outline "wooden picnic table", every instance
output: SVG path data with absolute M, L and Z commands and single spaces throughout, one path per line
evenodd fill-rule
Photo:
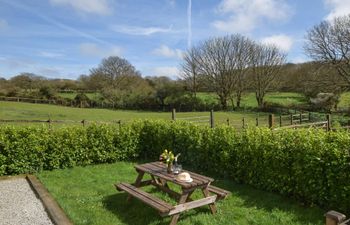
M 125 183 L 120 183 L 115 185 L 118 190 L 127 192 L 129 195 L 127 200 L 129 201 L 133 196 L 156 209 L 162 217 L 167 216 L 173 216 L 169 225 L 174 225 L 176 224 L 181 213 L 185 211 L 206 205 L 209 205 L 212 214 L 215 214 L 216 210 L 215 202 L 225 198 L 230 192 L 211 185 L 214 180 L 215 179 L 189 171 L 184 170 L 181 172 L 188 172 L 193 180 L 192 182 L 186 182 L 175 179 L 177 175 L 167 172 L 167 168 L 165 164 L 161 162 L 153 162 L 134 166 L 138 174 L 135 183 L 131 184 Z M 152 185 L 165 192 L 176 199 L 178 204 L 174 206 L 142 190 L 141 187 L 148 185 Z M 203 198 L 196 200 L 192 200 L 191 197 L 192 193 L 198 189 L 202 190 Z M 168 184 L 170 182 L 181 187 L 181 194 L 171 189 Z M 145 174 L 149 174 L 152 178 L 148 180 L 143 179 Z

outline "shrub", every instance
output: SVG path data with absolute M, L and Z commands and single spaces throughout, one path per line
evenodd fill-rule
M 211 174 L 228 177 L 238 182 L 249 184 L 257 188 L 275 192 L 296 198 L 305 203 L 315 203 L 330 209 L 350 211 L 350 151 L 350 134 L 345 131 L 326 132 L 321 130 L 308 130 L 310 129 L 272 131 L 266 128 L 251 128 L 239 131 L 227 126 L 219 126 L 213 129 L 184 122 L 149 121 L 136 121 L 128 125 L 124 125 L 120 128 L 110 125 L 93 125 L 86 127 L 62 128 L 51 130 L 44 128 L 0 127 L 0 174 L 14 174 L 32 172 L 44 169 L 52 169 L 100 163 L 108 163 L 123 160 L 133 160 L 140 159 L 150 161 L 157 160 L 164 149 L 169 149 L 176 153 L 181 153 L 180 162 L 189 165 L 193 168 Z

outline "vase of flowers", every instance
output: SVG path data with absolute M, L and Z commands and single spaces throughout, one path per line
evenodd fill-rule
M 167 151 L 169 150 L 165 149 L 162 154 L 161 153 L 159 160 L 167 164 L 167 171 L 168 173 L 172 173 L 172 169 L 174 160 L 177 161 L 177 157 L 181 154 L 179 154 L 175 156 L 174 155 L 172 151 Z

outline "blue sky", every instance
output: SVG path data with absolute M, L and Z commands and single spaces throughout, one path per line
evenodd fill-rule
M 52 78 L 63 78 L 76 79 L 82 74 L 88 74 L 90 69 L 97 66 L 103 58 L 112 55 L 116 55 L 127 59 L 145 76 L 168 76 L 174 78 L 178 75 L 182 52 L 192 45 L 211 37 L 239 33 L 261 42 L 274 43 L 288 54 L 288 62 L 304 62 L 308 60 L 304 53 L 302 48 L 306 31 L 316 24 L 323 20 L 350 13 L 350 0 L 30 0 L 0 0 L 0 77 L 9 78 L 23 72 L 30 72 Z

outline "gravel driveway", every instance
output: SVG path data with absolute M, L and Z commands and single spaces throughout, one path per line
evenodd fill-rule
M 46 212 L 43 205 L 39 199 L 38 199 L 25 178 L 19 178 L 17 179 L 9 179 L 0 181 L 0 225 L 53 225 L 53 224 Z

